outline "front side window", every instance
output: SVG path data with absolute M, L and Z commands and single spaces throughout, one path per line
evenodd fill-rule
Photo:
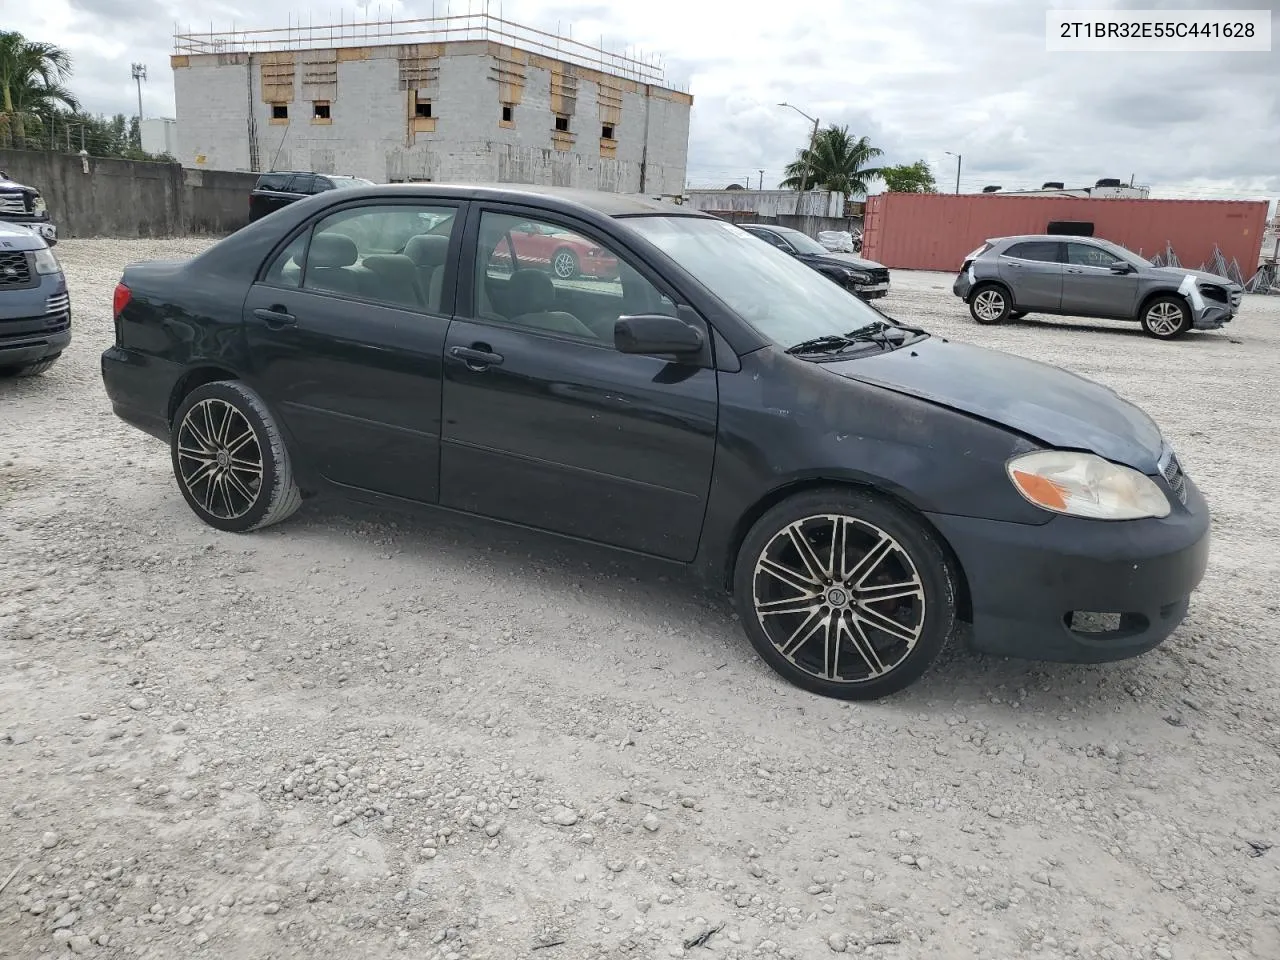
M 481 219 L 476 260 L 476 313 L 479 318 L 531 328 L 589 341 L 612 344 L 614 326 L 619 316 L 660 313 L 676 316 L 675 304 L 621 256 L 601 243 L 556 223 L 487 211 Z
M 1055 263 L 1059 262 L 1059 243 L 1051 241 L 1026 241 L 1014 244 L 1005 251 L 1005 256 L 1019 259 Z
M 315 179 L 314 175 L 307 174 L 294 176 L 288 188 L 290 192 L 301 194 L 310 194 L 313 192 Z
M 291 179 L 291 175 L 286 173 L 284 174 L 266 174 L 261 177 L 258 186 L 260 190 L 282 191 L 287 188 Z
M 882 315 L 856 296 L 797 259 L 760 243 L 734 225 L 713 218 L 663 215 L 624 218 L 620 221 L 672 257 L 681 267 L 763 336 L 784 348 L 819 336 L 847 334 L 885 319 Z
M 823 255 L 829 252 L 814 239 L 799 231 L 787 229 L 787 230 L 778 231 L 777 235 L 799 253 Z
M 301 284 L 304 289 L 384 303 L 417 311 L 439 312 L 449 240 L 456 218 L 456 208 L 399 204 L 355 207 L 333 213 L 319 221 L 310 232 Z M 292 275 L 284 262 L 279 271 L 280 280 Z M 284 259 L 300 241 L 296 241 L 280 255 Z M 267 282 L 272 282 L 275 265 L 268 272 Z
M 1070 242 L 1066 244 L 1067 250 L 1067 262 L 1074 265 L 1104 268 L 1108 268 L 1119 259 L 1110 252 L 1100 247 L 1081 243 Z

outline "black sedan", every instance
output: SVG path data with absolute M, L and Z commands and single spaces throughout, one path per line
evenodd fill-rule
M 838 284 L 868 300 L 881 298 L 888 295 L 890 288 L 890 271 L 880 263 L 861 258 L 852 254 L 830 251 L 801 231 L 771 224 L 742 224 L 742 229 L 794 257 Z
M 1096 662 L 1135 655 L 1163 641 L 1182 620 L 1207 563 L 1209 513 L 1151 418 L 1108 389 L 1054 367 L 948 341 L 893 321 L 798 261 L 721 220 L 656 200 L 563 190 L 422 184 L 357 188 L 307 198 L 247 227 L 192 259 L 131 265 L 115 291 L 115 343 L 101 357 L 105 387 L 118 416 L 168 443 L 179 490 L 198 518 L 221 531 L 248 532 L 287 518 L 309 494 L 332 493 L 377 504 L 441 507 L 684 564 L 731 593 L 747 634 L 763 659 L 791 682 L 825 695 L 856 700 L 889 694 L 919 678 L 962 619 L 981 650 L 1038 659 Z M 521 255 L 513 236 L 532 227 L 583 241 L 619 262 L 608 278 L 560 278 L 547 259 Z

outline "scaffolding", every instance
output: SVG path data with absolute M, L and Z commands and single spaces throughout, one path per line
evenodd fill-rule
M 299 20 L 277 28 L 216 31 L 211 23 L 208 32 L 179 31 L 175 25 L 174 55 L 217 55 L 327 49 L 336 47 L 488 41 L 514 47 L 559 61 L 596 70 L 638 82 L 689 92 L 667 84 L 662 56 L 605 50 L 603 36 L 598 47 L 573 39 L 571 28 L 567 36 L 521 25 L 489 13 L 489 0 L 478 0 L 484 11 L 450 15 L 447 9 L 444 15 L 402 20 L 384 19 L 318 24 Z

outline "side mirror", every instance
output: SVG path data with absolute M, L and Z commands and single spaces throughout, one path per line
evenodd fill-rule
M 660 314 L 621 316 L 615 323 L 614 334 L 615 347 L 620 353 L 643 355 L 671 355 L 683 357 L 699 354 L 704 347 L 704 339 L 700 331 L 678 318 Z
M 1111 272 L 1123 275 L 1135 272 L 1135 268 L 1130 264 L 1124 261 L 1117 260 L 1110 265 Z

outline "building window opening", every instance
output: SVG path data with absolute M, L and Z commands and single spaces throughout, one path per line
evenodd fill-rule
M 568 116 L 562 115 L 557 115 L 555 119 L 555 130 L 558 132 L 569 132 L 569 120 Z
M 272 103 L 271 108 L 272 113 L 270 117 L 274 120 L 288 120 L 288 104 L 284 103 Z
M 501 116 L 502 122 L 507 123 L 513 122 L 514 107 L 510 104 L 503 104 Z
M 331 104 L 327 101 L 315 101 L 313 104 L 313 118 L 317 120 L 331 120 Z
M 425 119 L 433 118 L 432 105 L 431 101 L 419 98 L 416 102 L 415 107 L 415 117 Z
M 610 124 L 604 124 L 602 127 L 601 137 L 605 139 L 614 139 L 614 127 Z

